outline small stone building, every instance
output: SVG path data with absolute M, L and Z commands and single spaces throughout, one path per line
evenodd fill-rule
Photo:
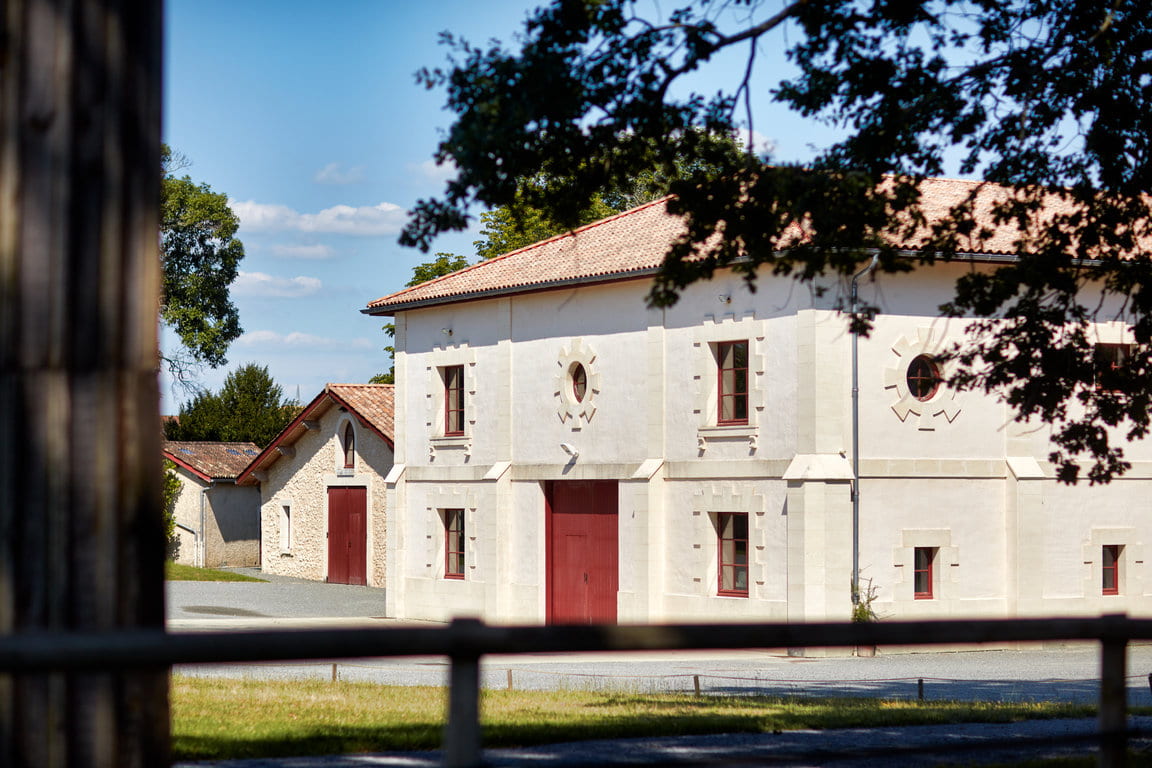
M 393 389 L 392 385 L 354 384 L 328 384 L 252 463 L 239 476 L 236 483 L 245 488 L 259 485 L 262 531 L 261 567 L 264 572 L 330 582 L 384 587 L 386 574 L 385 501 L 385 479 L 393 464 Z
M 175 464 L 181 484 L 175 507 L 179 546 L 175 558 L 178 563 L 203 567 L 236 566 L 252 566 L 259 564 L 259 492 L 256 488 L 236 486 L 236 478 L 259 452 L 258 446 L 249 442 L 211 442 L 165 441 L 162 455 Z

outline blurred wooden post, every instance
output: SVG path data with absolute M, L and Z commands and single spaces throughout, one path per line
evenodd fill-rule
M 1127 738 L 1126 637 L 1122 631 L 1116 631 L 1106 627 L 1102 634 L 1101 651 L 1100 698 L 1098 716 L 1101 739 L 1099 765 L 1103 768 L 1119 768 L 1125 764 L 1127 753 Z M 1101 618 L 1106 622 L 1124 623 L 1125 615 L 1107 615 Z
M 159 146 L 162 0 L 3 0 L 0 4 L 0 633 L 163 627 L 164 613 L 157 366 Z M 22 768 L 168 765 L 167 669 L 142 672 L 16 674 L 0 678 L 0 765 Z

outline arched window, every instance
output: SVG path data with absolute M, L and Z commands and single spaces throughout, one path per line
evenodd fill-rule
M 344 468 L 354 468 L 355 464 L 355 435 L 352 423 L 348 422 L 345 426 L 343 436 L 343 444 Z

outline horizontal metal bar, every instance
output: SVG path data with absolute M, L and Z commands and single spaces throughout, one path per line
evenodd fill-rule
M 335 629 L 210 633 L 167 633 L 159 630 L 87 633 L 28 633 L 0 636 L 0 671 L 139 669 L 185 663 L 213 663 L 399 656 L 478 656 L 502 654 L 619 651 L 705 650 L 747 648 L 849 647 L 859 645 L 900 645 L 967 644 L 1070 640 L 1152 640 L 1152 620 L 1108 616 L 1100 618 L 1000 619 L 876 623 L 608 625 L 570 626 L 491 626 L 472 619 L 457 620 L 444 627 L 391 627 L 376 629 Z

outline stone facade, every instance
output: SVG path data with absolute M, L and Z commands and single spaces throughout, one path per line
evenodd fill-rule
M 242 485 L 259 485 L 262 533 L 262 569 L 269 573 L 323 581 L 332 579 L 330 545 L 332 538 L 330 500 L 341 489 L 365 488 L 366 522 L 363 533 L 364 581 L 367 586 L 382 587 L 386 584 L 386 488 L 383 481 L 393 464 L 391 441 L 391 387 L 386 385 L 329 385 L 238 479 Z M 351 461 L 345 453 L 344 442 L 350 428 L 354 446 Z M 350 583 L 361 583 L 355 574 Z
M 1152 590 L 1144 559 L 1144 539 L 1152 537 L 1152 450 L 1146 441 L 1125 446 L 1133 470 L 1107 487 L 1062 487 L 1047 460 L 1049 441 L 1043 426 L 1015 424 L 1007 407 L 993 397 L 941 388 L 921 400 L 910 387 L 911 362 L 964 338 L 966 322 L 935 317 L 965 264 L 944 265 L 860 282 L 861 297 L 883 308 L 870 337 L 858 340 L 859 421 L 852 420 L 852 338 L 837 304 L 846 286 L 827 282 L 824 293 L 764 274 L 752 294 L 738 275 L 720 271 L 711 282 L 691 285 L 671 309 L 646 309 L 647 278 L 633 274 L 573 276 L 564 284 L 485 285 L 485 270 L 524 274 L 573 250 L 571 264 L 590 263 L 638 235 L 611 220 L 600 227 L 508 255 L 503 265 L 481 264 L 442 281 L 373 302 L 368 311 L 395 317 L 397 462 L 389 478 L 388 532 L 388 615 L 428 620 L 475 614 L 492 621 L 542 622 L 553 616 L 558 542 L 549 538 L 550 495 L 572 480 L 615 481 L 619 565 L 613 606 L 618 621 L 836 621 L 850 618 L 854 548 L 862 581 L 875 589 L 877 614 L 895 619 L 1126 613 L 1152 616 Z M 747 342 L 747 423 L 721 423 L 717 349 L 732 341 Z M 724 594 L 722 529 L 734 516 L 747 524 L 746 594 Z M 444 370 L 463 367 L 464 434 L 446 435 Z M 450 574 L 452 538 L 445 512 L 464 510 L 463 578 Z M 853 430 L 859 437 L 859 541 L 853 546 Z M 1096 327 L 1100 342 L 1131 341 L 1119 323 Z M 1104 558 L 1117 556 L 1115 594 L 1107 594 Z M 577 403 L 569 390 L 577 364 L 588 391 Z

